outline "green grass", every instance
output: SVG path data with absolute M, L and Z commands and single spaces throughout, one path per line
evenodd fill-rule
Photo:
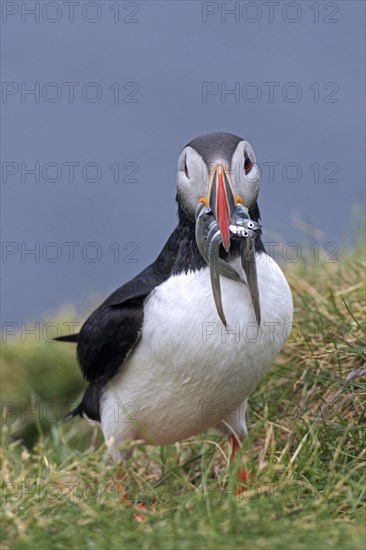
M 2 547 L 15 549 L 42 548 L 161 548 L 336 549 L 365 549 L 365 444 L 366 440 L 365 403 L 365 264 L 355 256 L 336 263 L 302 264 L 286 271 L 295 299 L 295 328 L 276 364 L 251 397 L 248 418 L 250 434 L 242 449 L 250 474 L 248 490 L 240 496 L 236 495 L 235 465 L 230 464 L 226 439 L 213 432 L 163 448 L 137 444 L 133 458 L 123 467 L 109 463 L 100 433 L 79 419 L 66 424 L 55 420 L 70 408 L 66 403 L 77 400 L 84 384 L 75 362 L 72 346 L 48 343 L 14 342 L 3 347 L 3 401 L 7 403 L 3 427 L 2 466 L 3 494 Z M 143 521 L 136 522 L 139 501 L 146 504 Z M 36 409 L 36 414 L 27 413 L 25 406 Z

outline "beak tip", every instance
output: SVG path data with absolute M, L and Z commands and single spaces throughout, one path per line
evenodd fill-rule
M 230 249 L 230 235 L 222 235 L 222 243 L 225 250 L 228 253 Z

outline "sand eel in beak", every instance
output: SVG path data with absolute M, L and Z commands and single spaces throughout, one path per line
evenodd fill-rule
M 202 202 L 196 210 L 196 242 L 202 256 L 210 268 L 211 281 L 213 294 L 217 310 L 221 320 L 226 327 L 227 323 L 223 311 L 219 275 L 219 273 L 234 280 L 245 282 L 234 268 L 224 260 L 219 257 L 219 250 L 222 243 L 222 238 L 218 223 L 214 220 L 211 208 L 207 210 Z M 255 239 L 261 228 L 260 224 L 251 220 L 247 209 L 240 204 L 235 207 L 229 227 L 230 235 L 242 240 L 240 248 L 241 263 L 244 270 L 258 324 L 260 324 L 260 309 L 255 260 Z

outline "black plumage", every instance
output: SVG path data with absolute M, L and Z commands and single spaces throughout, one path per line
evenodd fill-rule
M 194 139 L 186 145 L 198 151 L 206 165 L 209 167 L 220 158 L 229 166 L 230 166 L 231 159 L 238 145 L 243 139 L 233 134 L 221 132 L 219 133 L 214 133 L 210 134 L 210 138 L 208 141 L 207 136 L 201 136 Z

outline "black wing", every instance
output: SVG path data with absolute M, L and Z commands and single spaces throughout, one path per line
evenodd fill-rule
M 126 300 L 117 305 L 102 304 L 99 308 L 92 313 L 82 327 L 78 336 L 77 351 L 78 360 L 85 379 L 89 382 L 99 382 L 106 381 L 113 377 L 140 339 L 143 320 L 143 302 L 147 294 L 139 298 Z
M 143 321 L 143 306 L 146 298 L 154 288 L 166 280 L 171 274 L 177 251 L 178 227 L 172 234 L 155 262 L 149 266 L 134 278 L 116 290 L 91 314 L 82 327 L 79 334 L 62 337 L 55 339 L 60 341 L 77 342 L 77 356 L 84 378 L 92 384 L 99 384 L 104 383 L 114 376 L 126 359 L 130 355 L 140 338 Z

